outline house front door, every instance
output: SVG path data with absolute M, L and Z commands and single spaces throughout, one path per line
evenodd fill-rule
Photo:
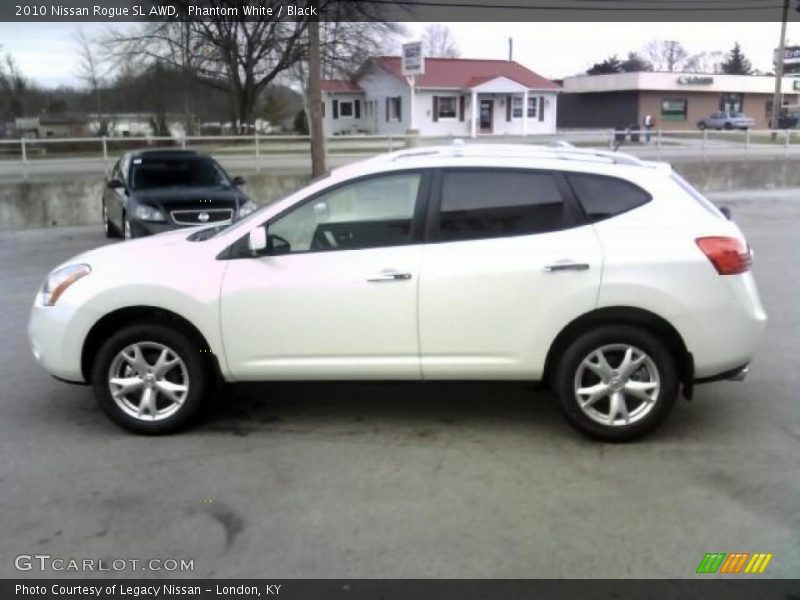
M 493 99 L 482 99 L 480 101 L 479 124 L 481 133 L 492 133 L 493 111 Z

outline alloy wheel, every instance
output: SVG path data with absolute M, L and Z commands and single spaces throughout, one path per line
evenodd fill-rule
M 608 344 L 591 351 L 579 364 L 574 377 L 574 392 L 578 405 L 583 413 L 597 423 L 608 426 L 625 426 L 640 421 L 652 411 L 658 400 L 661 387 L 660 375 L 655 363 L 644 351 L 632 345 L 626 344 Z
M 170 417 L 181 408 L 188 394 L 190 382 L 186 364 L 174 350 L 161 343 L 147 341 L 130 344 L 118 352 L 111 363 L 108 374 L 108 385 L 112 398 L 119 408 L 128 415 L 138 420 L 147 421 L 158 421 Z

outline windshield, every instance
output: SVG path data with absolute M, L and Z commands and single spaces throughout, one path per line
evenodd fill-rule
M 206 157 L 145 157 L 134 159 L 132 167 L 131 178 L 133 190 L 143 190 L 168 187 L 216 187 L 223 186 L 230 187 L 230 182 L 213 160 Z
M 732 114 L 731 112 L 731 117 L 736 118 L 743 118 L 745 115 L 743 113 L 739 112 L 733 112 Z

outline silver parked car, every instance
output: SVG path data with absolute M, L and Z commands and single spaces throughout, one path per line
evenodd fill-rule
M 727 130 L 738 129 L 745 130 L 749 128 L 754 127 L 755 123 L 754 119 L 740 112 L 729 112 L 719 111 L 714 113 L 709 117 L 698 121 L 698 128 L 702 130 L 707 129 Z

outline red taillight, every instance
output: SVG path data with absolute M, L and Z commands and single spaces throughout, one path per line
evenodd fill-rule
M 747 245 L 738 239 L 730 237 L 705 237 L 696 239 L 696 243 L 711 262 L 720 275 L 732 275 L 745 272 L 750 269 L 752 262 L 751 254 Z

